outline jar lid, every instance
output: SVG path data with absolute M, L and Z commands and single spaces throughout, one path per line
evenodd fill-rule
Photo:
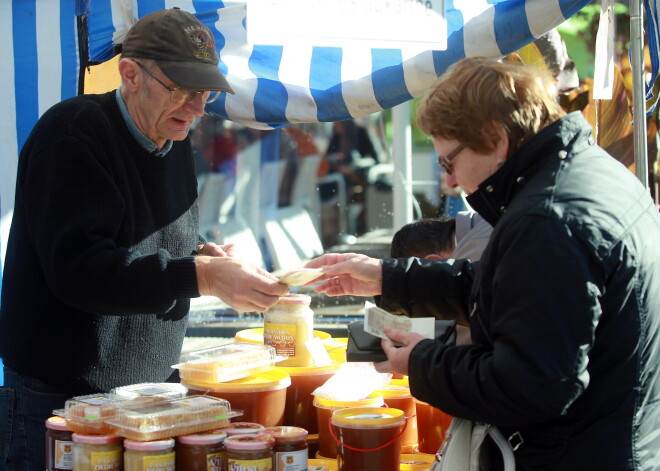
M 227 436 L 227 433 L 221 430 L 213 430 L 207 432 L 190 435 L 181 436 L 177 437 L 177 442 L 184 444 L 209 445 L 212 444 L 218 444 L 223 442 Z
M 152 451 L 165 450 L 174 446 L 174 439 L 168 439 L 160 440 L 144 442 L 142 441 L 124 440 L 124 447 L 131 450 Z
M 281 297 L 276 305 L 296 305 L 311 304 L 311 296 L 303 294 L 292 293 Z
M 286 442 L 291 442 L 295 441 L 306 440 L 308 433 L 304 428 L 291 426 L 275 426 L 266 428 L 260 433 L 272 436 L 277 443 Z
M 229 426 L 222 429 L 229 436 L 248 434 L 255 434 L 261 432 L 266 428 L 262 425 L 257 423 L 249 422 L 233 422 Z
M 56 430 L 61 431 L 68 431 L 66 424 L 66 418 L 58 416 L 53 416 L 46 420 L 45 424 L 48 429 Z
M 268 435 L 252 434 L 245 434 L 241 435 L 238 435 L 227 437 L 224 442 L 225 446 L 228 450 L 259 450 L 272 448 L 275 442 L 274 438 Z
M 121 437 L 112 435 L 83 435 L 75 433 L 71 436 L 74 443 L 94 444 L 104 444 L 118 442 L 120 441 Z
M 372 428 L 385 427 L 404 424 L 405 420 L 405 416 L 402 410 L 391 408 L 347 408 L 334 411 L 332 415 L 331 421 L 333 425 L 342 426 L 347 426 L 350 428 Z
M 384 398 L 404 398 L 411 397 L 409 383 L 407 379 L 392 379 L 386 386 L 377 390 L 382 394 Z
M 291 379 L 288 373 L 277 369 L 273 369 L 242 378 L 220 383 L 207 383 L 191 381 L 182 382 L 190 389 L 195 390 L 209 391 L 219 393 L 252 393 L 283 389 L 291 385 Z

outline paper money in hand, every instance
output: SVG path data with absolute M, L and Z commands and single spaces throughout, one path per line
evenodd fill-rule
M 323 271 L 321 268 L 301 268 L 293 270 L 286 273 L 279 278 L 279 281 L 288 285 L 289 286 L 302 286 L 315 279 L 322 275 Z
M 369 333 L 384 339 L 389 339 L 384 330 L 386 328 L 392 328 L 407 332 L 415 332 L 427 338 L 433 338 L 435 333 L 435 318 L 413 318 L 392 314 L 378 307 L 371 303 L 365 302 L 365 319 L 364 330 Z

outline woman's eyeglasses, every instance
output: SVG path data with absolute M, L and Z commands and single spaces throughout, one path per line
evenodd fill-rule
M 220 95 L 222 91 L 211 91 L 193 90 L 181 87 L 171 88 L 164 83 L 147 70 L 146 66 L 135 60 L 133 60 L 136 64 L 150 76 L 170 92 L 170 97 L 171 101 L 181 105 L 189 102 L 196 98 L 200 94 L 202 98 L 202 101 L 206 104 L 214 102 Z
M 455 149 L 445 156 L 438 156 L 438 164 L 446 171 L 447 175 L 452 175 L 453 171 L 453 167 L 451 162 L 466 146 L 463 144 L 459 144 Z

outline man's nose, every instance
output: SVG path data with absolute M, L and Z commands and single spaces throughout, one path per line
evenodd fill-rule
M 190 108 L 192 110 L 193 114 L 200 117 L 204 115 L 205 104 L 203 100 L 202 94 L 196 94 L 195 97 L 186 103 L 185 106 Z

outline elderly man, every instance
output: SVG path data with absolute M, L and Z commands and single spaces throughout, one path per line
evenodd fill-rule
M 166 381 L 178 360 L 184 336 L 190 298 L 214 294 L 239 311 L 263 311 L 289 291 L 274 276 L 231 255 L 231 248 L 204 242 L 198 235 L 197 187 L 190 143 L 187 136 L 191 124 L 220 93 L 233 91 L 218 68 L 218 57 L 211 32 L 191 14 L 176 9 L 154 12 L 138 21 L 127 34 L 118 67 L 123 82 L 119 90 L 101 95 L 78 96 L 55 105 L 41 117 L 21 151 L 18 173 L 15 207 L 4 272 L 0 321 L 0 357 L 4 358 L 6 387 L 0 391 L 7 408 L 0 410 L 0 417 L 7 417 L 0 434 L 0 454 L 9 449 L 6 465 L 12 470 L 44 469 L 44 421 L 69 398 L 135 383 Z

